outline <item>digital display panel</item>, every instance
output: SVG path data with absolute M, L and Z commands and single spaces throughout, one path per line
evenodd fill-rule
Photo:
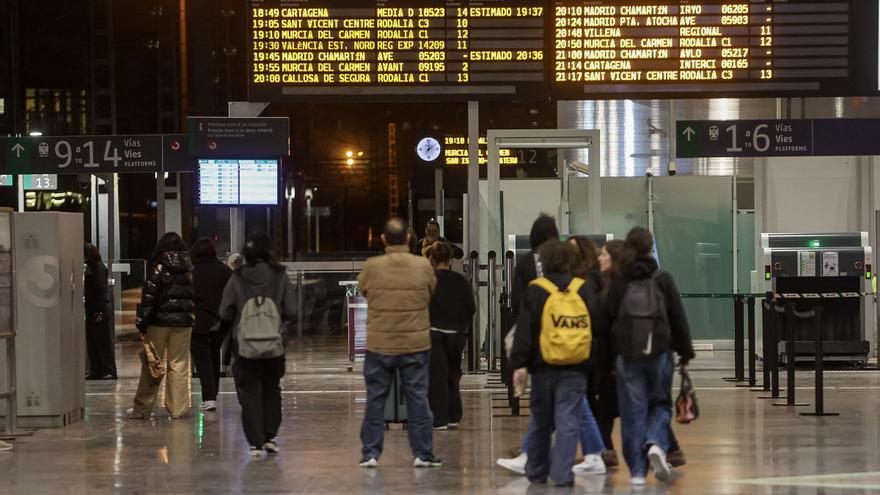
M 554 43 L 552 61 L 554 92 L 573 97 L 589 94 L 630 92 L 670 94 L 705 91 L 743 93 L 801 92 L 807 94 L 821 91 L 845 94 L 850 93 L 850 24 L 851 6 L 849 1 L 717 1 L 643 2 L 633 1 L 555 0 L 553 9 Z
M 407 2 L 368 0 L 333 1 L 289 0 L 250 0 L 250 93 L 251 99 L 276 100 L 280 98 L 330 95 L 359 97 L 372 96 L 395 98 L 401 95 L 432 97 L 447 96 L 466 98 L 479 95 L 530 96 L 546 94 L 545 36 L 546 2 L 539 0 L 451 0 Z
M 332 100 L 468 100 L 486 98 L 519 100 L 742 96 L 825 96 L 875 95 L 880 87 L 878 2 L 851 0 L 432 0 L 413 1 L 379 0 L 249 0 L 249 87 L 251 100 L 273 101 Z
M 279 169 L 277 160 L 229 160 L 199 159 L 199 202 L 203 205 L 233 206 L 260 205 L 277 205 L 279 200 Z

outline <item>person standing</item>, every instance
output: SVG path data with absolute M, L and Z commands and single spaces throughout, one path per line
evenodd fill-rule
M 284 267 L 274 261 L 271 239 L 264 232 L 254 232 L 249 238 L 243 250 L 244 262 L 234 273 L 225 286 L 219 308 L 222 331 L 232 328 L 230 343 L 234 359 L 232 366 L 238 397 L 242 410 L 241 420 L 251 456 L 260 457 L 266 454 L 278 454 L 280 450 L 276 438 L 282 419 L 281 388 L 280 381 L 286 370 L 284 347 L 286 334 L 284 322 L 296 318 L 296 293 Z M 259 337 L 262 343 L 271 342 L 267 352 L 262 355 L 252 355 L 250 349 L 251 337 L 258 337 L 254 332 L 269 330 Z
M 195 322 L 192 335 L 191 354 L 200 380 L 202 395 L 202 403 L 200 407 L 202 411 L 216 411 L 216 401 L 219 389 L 220 375 L 220 351 L 226 335 L 220 331 L 219 309 L 223 292 L 232 273 L 231 269 L 224 263 L 218 259 L 214 243 L 209 238 L 200 238 L 193 245 L 190 252 L 193 268 L 193 282 L 195 294 Z
M 442 461 L 434 456 L 432 432 L 433 418 L 427 402 L 431 343 L 429 306 L 437 281 L 434 271 L 426 258 L 410 254 L 408 246 L 410 239 L 405 222 L 398 217 L 386 221 L 381 238 L 386 247 L 385 254 L 368 259 L 358 277 L 359 289 L 368 301 L 367 334 L 366 354 L 363 371 L 367 390 L 367 400 L 361 432 L 362 452 L 361 467 L 375 468 L 382 453 L 385 429 L 384 418 L 385 405 L 396 373 L 400 376 L 402 391 L 406 398 L 410 446 L 414 456 L 414 468 L 442 466 Z
M 190 354 L 190 344 L 195 311 L 192 278 L 192 266 L 186 244 L 177 233 L 170 232 L 163 235 L 158 242 L 151 259 L 152 269 L 143 287 L 140 311 L 136 323 L 142 341 L 153 345 L 160 359 L 167 355 L 165 406 L 173 419 L 184 417 L 191 409 Z M 143 365 L 133 408 L 128 411 L 128 419 L 147 419 L 151 416 L 162 379 L 154 379 L 147 366 Z
M 617 356 L 615 366 L 624 452 L 624 456 L 630 469 L 632 486 L 645 485 L 649 462 L 657 479 L 665 482 L 671 480 L 671 471 L 666 454 L 670 449 L 670 426 L 672 406 L 671 388 L 675 365 L 673 352 L 679 353 L 682 370 L 686 370 L 689 361 L 695 356 L 687 320 L 680 295 L 673 279 L 668 273 L 660 271 L 656 260 L 652 257 L 653 235 L 646 229 L 637 226 L 628 233 L 618 272 L 612 279 L 608 292 L 608 310 L 613 319 L 612 334 Z
M 109 307 L 108 269 L 102 260 L 100 252 L 96 246 L 86 243 L 84 247 L 85 266 L 84 289 L 84 294 L 86 314 L 86 342 L 90 369 L 86 379 L 91 380 L 117 380 L 117 373 L 114 344 L 108 319 L 112 313 Z
M 439 241 L 445 242 L 447 240 L 440 236 L 440 225 L 436 220 L 432 220 L 427 223 L 425 230 L 425 238 L 419 239 L 416 248 L 416 254 L 426 257 L 428 257 L 428 249 L 435 243 Z
M 542 244 L 538 252 L 545 275 L 530 284 L 520 305 L 511 357 L 511 366 L 515 369 L 514 382 L 518 388 L 524 386 L 526 367 L 532 375 L 531 410 L 534 429 L 527 434 L 525 474 L 532 483 L 545 483 L 549 477 L 559 486 L 572 486 L 574 482 L 572 470 L 581 430 L 587 382 L 588 360 L 590 355 L 592 335 L 606 332 L 607 320 L 598 295 L 583 279 L 572 276 L 570 272 L 577 260 L 577 252 L 571 244 L 552 239 Z M 594 423 L 594 437 L 601 453 L 601 441 Z M 556 439 L 551 452 L 551 438 L 555 429 Z
M 462 354 L 465 347 L 469 328 L 476 309 L 471 287 L 469 281 L 462 275 L 451 270 L 450 265 L 454 253 L 452 245 L 438 240 L 428 251 L 429 258 L 435 270 L 437 285 L 430 303 L 431 347 L 429 398 L 435 429 L 457 428 L 462 416 L 462 406 L 459 386 L 461 377 Z

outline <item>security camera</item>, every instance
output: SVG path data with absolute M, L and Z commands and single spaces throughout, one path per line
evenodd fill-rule
M 668 175 L 671 176 L 675 176 L 677 172 L 676 164 L 675 161 L 670 161 L 668 167 Z
M 652 166 L 649 165 L 646 170 L 645 175 L 645 177 L 650 178 L 654 175 Z
M 78 186 L 83 190 L 88 190 L 91 186 L 91 178 L 90 174 L 77 174 L 76 178 Z

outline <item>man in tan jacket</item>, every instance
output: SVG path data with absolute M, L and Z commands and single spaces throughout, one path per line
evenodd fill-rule
M 361 435 L 363 457 L 359 466 L 370 468 L 376 467 L 383 448 L 385 404 L 390 392 L 395 373 L 399 371 L 402 391 L 405 395 L 409 438 L 414 457 L 414 467 L 437 467 L 443 463 L 433 455 L 432 437 L 433 419 L 427 402 L 430 341 L 429 305 L 436 283 L 434 271 L 427 259 L 410 254 L 408 225 L 400 218 L 392 218 L 385 225 L 382 240 L 386 247 L 385 254 L 368 260 L 358 278 L 360 292 L 368 299 L 367 352 L 364 365 L 364 374 L 367 391 L 367 401 Z

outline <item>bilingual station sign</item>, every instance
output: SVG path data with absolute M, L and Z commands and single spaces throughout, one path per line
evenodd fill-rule
M 678 121 L 676 128 L 677 158 L 729 157 L 835 156 L 880 155 L 880 119 L 801 119 L 797 120 L 742 120 L 720 121 Z

